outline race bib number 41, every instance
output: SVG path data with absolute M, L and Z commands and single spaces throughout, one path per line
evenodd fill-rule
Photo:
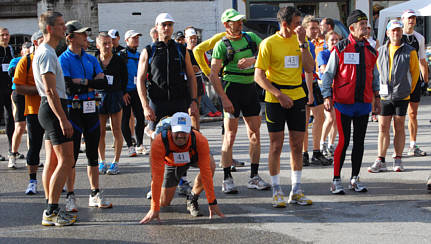
M 298 68 L 299 66 L 299 56 L 285 56 L 284 65 L 285 68 Z
M 344 53 L 344 63 L 347 64 L 359 64 L 359 53 Z
M 175 153 L 174 151 L 173 156 L 175 165 L 176 164 L 182 164 L 189 163 L 190 161 L 190 156 L 189 152 Z

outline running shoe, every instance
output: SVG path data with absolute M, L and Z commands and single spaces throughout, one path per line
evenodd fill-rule
M 5 161 L 7 159 L 5 157 L 0 154 L 0 161 Z
M 237 160 L 236 159 L 232 159 L 232 166 L 237 167 L 244 167 L 245 165 L 245 163 Z
M 248 186 L 246 186 L 250 189 L 265 190 L 270 189 L 271 185 L 264 181 L 259 175 L 256 175 L 248 181 Z
M 228 178 L 227 180 L 223 180 L 222 187 L 222 192 L 226 194 L 237 194 L 238 192 L 238 191 L 234 183 L 233 178 Z
M 404 169 L 401 158 L 394 158 L 393 167 L 393 171 L 396 172 L 403 172 L 404 170 Z
M 99 162 L 99 169 L 98 167 L 99 171 L 99 174 L 106 174 L 107 168 L 107 164 L 106 166 L 105 162 Z
M 427 189 L 431 194 L 431 175 L 428 179 L 426 185 L 427 183 Z
M 26 156 L 18 152 L 16 154 L 18 159 L 24 159 L 25 157 Z
M 178 186 L 178 193 L 179 195 L 188 196 L 190 193 L 192 189 L 192 188 L 189 181 L 184 179 L 183 184 L 182 184 Z
M 332 160 L 328 159 L 319 151 L 320 152 L 314 153 L 313 151 L 312 161 L 311 159 L 311 164 L 315 165 L 328 166 L 332 165 Z
M 132 146 L 128 148 L 128 156 L 131 157 L 136 157 L 137 155 L 136 151 L 134 146 Z
M 328 155 L 328 146 L 326 142 L 322 144 L 321 149 L 322 154 L 326 157 L 328 157 L 331 155 Z
M 147 192 L 146 198 L 150 200 L 152 197 L 152 191 L 150 190 L 151 191 Z
M 199 205 L 197 200 L 191 199 L 194 198 L 190 195 L 188 195 L 186 201 L 187 209 L 190 213 L 191 215 L 195 217 L 202 216 L 202 213 L 200 211 Z
M 373 164 L 369 167 L 368 168 L 368 172 L 373 173 L 378 173 L 383 171 L 387 171 L 386 163 L 384 162 L 379 158 L 377 158 Z
M 112 208 L 112 203 L 104 199 L 104 197 L 102 193 L 100 192 L 98 192 L 94 197 L 90 195 L 89 198 L 89 207 L 107 208 Z
M 349 189 L 350 189 L 356 192 L 367 192 L 367 188 L 360 182 L 359 177 L 360 176 L 355 176 L 350 180 Z
M 67 214 L 62 210 L 58 209 L 48 216 L 47 211 L 48 210 L 44 210 L 43 215 L 42 221 L 42 225 L 47 226 L 68 226 L 73 224 L 76 222 L 76 218 L 74 218 L 71 215 Z
M 131 139 L 132 145 L 134 148 L 137 144 L 136 139 L 133 137 Z
M 297 193 L 293 193 L 293 191 L 291 191 L 289 196 L 288 203 L 291 204 L 296 204 L 304 206 L 306 205 L 310 205 L 312 204 L 312 200 L 308 199 L 304 194 L 302 191 L 300 191 Z
M 75 194 L 68 194 L 70 195 L 66 196 L 66 205 L 65 210 L 68 212 L 78 212 L 78 210 L 76 204 Z
M 25 192 L 25 194 L 30 195 L 38 194 L 37 193 L 37 180 L 30 180 L 30 183 L 29 183 L 27 188 Z
M 341 179 L 334 179 L 332 184 L 330 190 L 332 194 L 337 194 L 341 195 L 345 194 L 345 192 L 341 182 Z
M 409 156 L 413 156 L 417 157 L 426 156 L 427 154 L 426 152 L 421 150 L 416 144 L 414 147 L 409 147 L 408 154 Z
M 106 173 L 109 175 L 115 175 L 119 174 L 118 163 L 114 162 L 113 162 L 108 169 Z
M 333 145 L 329 145 L 331 146 L 328 146 L 328 154 L 330 154 L 330 157 L 333 157 L 335 152 L 335 149 Z
M 8 168 L 13 169 L 17 169 L 17 165 L 16 163 L 17 157 L 15 153 L 9 153 L 9 157 Z
M 303 152 L 303 166 L 310 166 L 310 164 L 308 152 Z
M 44 165 L 41 161 L 38 166 L 39 167 L 44 167 Z
M 149 155 L 150 151 L 151 150 L 147 149 L 144 145 L 140 145 L 142 146 L 136 147 L 136 153 L 144 155 Z
M 273 194 L 272 201 L 272 206 L 275 208 L 283 208 L 287 206 L 287 204 L 285 200 L 284 199 L 284 194 L 280 189 Z

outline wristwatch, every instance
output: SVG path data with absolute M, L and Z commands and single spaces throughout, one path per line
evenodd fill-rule
M 308 42 L 305 42 L 299 45 L 300 48 L 304 48 L 304 49 L 308 48 Z

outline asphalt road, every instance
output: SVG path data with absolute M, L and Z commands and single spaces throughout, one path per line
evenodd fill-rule
M 226 195 L 221 192 L 222 170 L 218 167 L 214 178 L 216 195 L 221 209 L 226 215 L 225 219 L 216 218 L 209 221 L 206 199 L 202 196 L 199 202 L 204 213 L 204 217 L 191 217 L 185 209 L 185 198 L 177 196 L 170 207 L 161 210 L 161 224 L 138 225 L 139 220 L 144 217 L 149 208 L 150 203 L 145 197 L 150 184 L 150 174 L 148 156 L 141 156 L 134 158 L 123 157 L 120 161 L 120 174 L 115 176 L 104 175 L 100 178 L 105 197 L 113 203 L 113 209 L 96 209 L 87 207 L 89 191 L 84 154 L 81 154 L 78 161 L 75 192 L 79 209 L 79 221 L 72 227 L 45 227 L 41 225 L 42 212 L 45 205 L 40 178 L 42 170 L 38 171 L 39 187 L 39 194 L 30 197 L 24 194 L 28 181 L 28 176 L 23 159 L 18 161 L 20 168 L 16 170 L 7 169 L 7 162 L 0 162 L 0 243 L 184 243 L 368 243 L 431 243 L 431 195 L 425 189 L 426 178 L 431 174 L 430 157 L 404 157 L 406 171 L 402 173 L 387 172 L 376 174 L 368 173 L 366 169 L 377 157 L 377 123 L 370 122 L 366 138 L 364 161 L 360 176 L 362 181 L 370 190 L 366 193 L 358 193 L 347 191 L 346 195 L 336 196 L 330 194 L 329 189 L 333 172 L 333 167 L 319 167 L 313 166 L 304 168 L 302 176 L 303 187 L 307 196 L 313 200 L 313 206 L 294 206 L 290 205 L 283 209 L 274 209 L 271 204 L 271 191 L 248 190 L 246 186 L 249 175 L 248 142 L 245 132 L 245 126 L 241 122 L 234 150 L 235 158 L 245 161 L 247 166 L 232 174 L 240 191 L 239 195 Z M 422 149 L 431 153 L 431 97 L 424 97 L 419 110 L 419 127 L 418 142 Z M 220 122 L 202 123 L 202 133 L 207 136 L 218 165 L 220 158 Z M 270 182 L 267 166 L 269 141 L 265 122 L 261 126 L 262 150 L 260 174 L 266 181 Z M 284 192 L 290 192 L 290 172 L 288 147 L 286 142 L 282 155 L 281 182 Z M 351 171 L 350 156 L 350 146 L 342 174 L 342 179 L 346 188 Z M 7 147 L 6 135 L 0 135 L 0 153 L 5 154 Z M 113 159 L 113 149 L 107 147 L 107 159 Z M 189 174 L 190 179 L 196 175 L 197 169 L 192 169 Z M 112 137 L 109 131 L 107 138 L 108 147 L 112 142 Z M 25 153 L 25 134 L 20 150 Z M 387 157 L 393 153 L 392 142 Z M 40 155 L 43 161 L 45 157 L 44 150 Z M 64 204 L 64 195 L 60 204 Z M 123 154 L 127 153 L 124 146 Z

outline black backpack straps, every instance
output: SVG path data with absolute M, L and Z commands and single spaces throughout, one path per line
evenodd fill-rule
M 191 163 L 195 163 L 198 162 L 198 154 L 196 142 L 196 136 L 192 128 L 190 135 L 191 137 L 191 144 L 190 151 L 191 159 Z
M 162 130 L 161 133 L 162 140 L 165 147 L 165 156 L 169 156 L 170 152 L 171 153 L 169 145 L 168 134 L 168 130 L 164 129 L 166 130 Z
M 28 73 L 31 66 L 31 61 L 30 54 L 28 54 L 26 55 L 27 67 L 27 71 Z
M 257 44 L 256 42 L 252 40 L 251 36 L 246 33 L 247 32 L 242 32 L 243 35 L 246 39 L 248 43 L 247 49 L 251 49 L 253 55 L 255 56 L 257 55 L 258 47 L 257 49 Z

